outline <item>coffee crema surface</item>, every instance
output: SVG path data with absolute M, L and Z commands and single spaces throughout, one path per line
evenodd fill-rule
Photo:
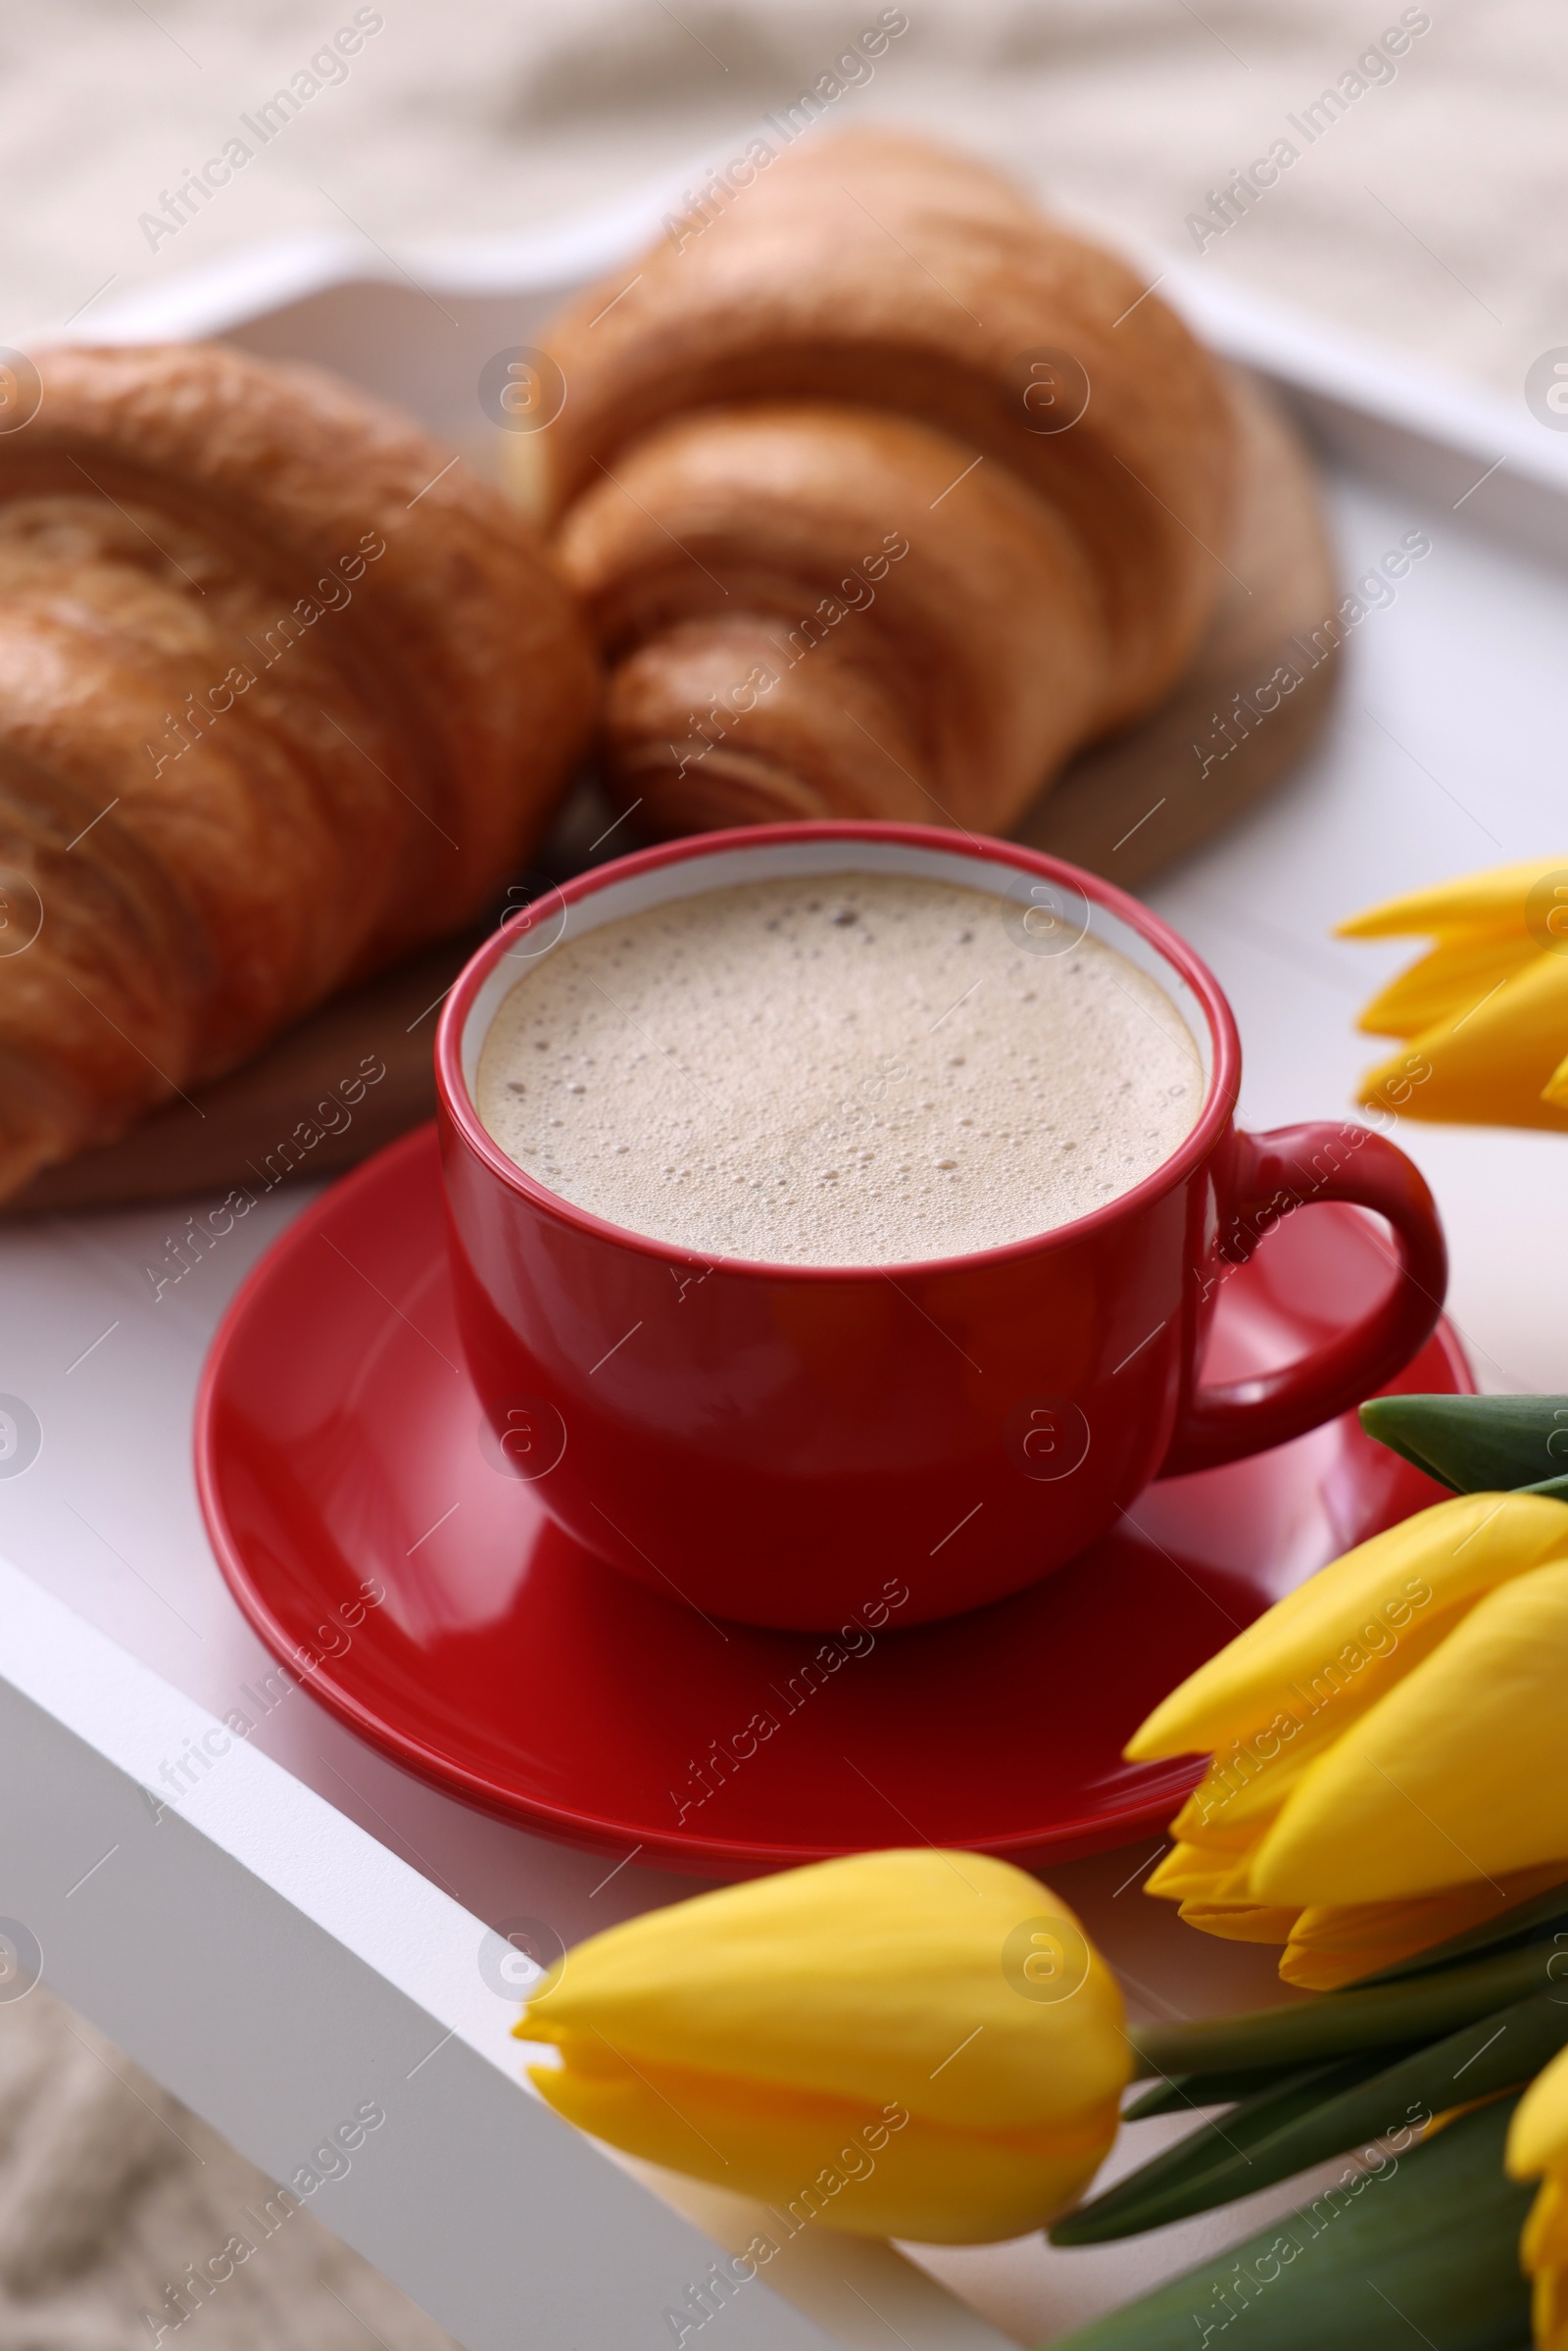
M 1167 994 L 1118 952 L 1089 938 L 1058 954 L 1027 935 L 1018 904 L 971 888 L 916 876 L 853 873 L 821 879 L 766 879 L 672 901 L 562 941 L 521 977 L 499 1006 L 481 1053 L 475 1096 L 482 1124 L 514 1161 L 551 1191 L 612 1224 L 700 1254 L 826 1267 L 913 1262 L 1013 1243 L 1078 1218 L 1137 1185 L 1173 1152 L 1198 1121 L 1204 1084 L 1195 1040 Z

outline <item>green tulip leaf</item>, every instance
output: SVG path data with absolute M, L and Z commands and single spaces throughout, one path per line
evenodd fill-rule
M 1430 2040 L 1539 1991 L 1554 1989 L 1568 1995 L 1568 1982 L 1558 1982 L 1564 1955 L 1551 1940 L 1535 1940 L 1518 1949 L 1388 1983 L 1341 1989 L 1300 2002 L 1232 2017 L 1138 2028 L 1130 2034 L 1138 2075 L 1166 2077 L 1216 2074 L 1290 2065 L 1301 2066 L 1355 2051 Z
M 1135 2234 L 1252 2193 L 1337 2154 L 1389 2141 L 1408 2148 L 1413 2133 L 1440 2112 L 1525 2083 L 1568 2042 L 1568 1995 L 1542 1992 L 1383 2067 L 1362 2057 L 1304 2072 L 1203 2126 L 1055 2225 L 1050 2235 L 1056 2244 L 1097 2243 Z
M 1384 2073 L 1384 2052 L 1368 2052 L 1297 2071 L 1270 2086 L 1246 2097 L 1223 2115 L 1203 2121 L 1200 2128 L 1054 2224 L 1048 2232 L 1053 2244 L 1079 2245 L 1118 2239 L 1241 2196 L 1305 2166 L 1288 2162 L 1283 2169 L 1257 2172 L 1253 2155 L 1326 2108 L 1336 2107 L 1344 2093 Z M 1333 2154 L 1358 2134 L 1353 2131 L 1324 2150 Z
M 1299 2062 L 1200 2074 L 1173 2075 L 1160 2081 L 1122 2109 L 1123 2123 L 1236 2104 L 1275 2088 L 1302 2074 Z M 1389 2061 L 1389 2050 L 1381 2048 L 1364 2053 L 1365 2069 L 1375 2072 Z
M 1541 1492 L 1568 1482 L 1568 1396 L 1402 1395 L 1374 1397 L 1360 1407 L 1360 1422 L 1367 1434 L 1456 1493 L 1527 1490 Z
M 1530 2343 L 1530 2287 L 1520 2271 L 1517 2240 L 1535 2189 L 1508 2180 L 1503 2169 L 1503 2145 L 1516 2101 L 1505 2098 L 1465 2115 L 1408 2154 L 1389 2157 L 1375 2174 L 1348 2163 L 1339 2180 L 1293 2213 L 1140 2300 L 1059 2340 L 1054 2351 L 1200 2351 L 1245 2314 L 1244 2333 L 1231 2339 L 1249 2351 L 1379 2351 L 1424 2339 L 1433 2351 L 1520 2351 Z

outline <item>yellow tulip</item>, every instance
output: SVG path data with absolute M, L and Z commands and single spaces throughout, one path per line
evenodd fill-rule
M 1125 1750 L 1133 1761 L 1207 1752 L 1209 1769 L 1173 1825 L 1174 1847 L 1147 1883 L 1147 1891 L 1180 1902 L 1183 1919 L 1220 1936 L 1287 1944 L 1281 1975 L 1301 1986 L 1324 1989 L 1396 1962 L 1568 1876 L 1568 1503 L 1530 1494 L 1469 1494 L 1431 1507 L 1348 1553 L 1278 1603 L 1157 1706 Z
M 1079 2196 L 1112 2143 L 1131 2063 L 1118 1985 L 1068 1908 L 1035 1879 L 996 1858 L 925 1848 L 846 1857 L 710 1892 L 612 1929 L 568 1952 L 525 2009 L 517 2036 L 555 2044 L 561 2063 L 528 2069 L 543 2097 L 570 2122 L 625 2151 L 773 2204 L 790 2229 L 809 2219 L 854 2233 L 946 2242 L 991 2241 L 1040 2228 Z
M 1558 857 L 1477 873 L 1375 906 L 1339 926 L 1341 936 L 1359 938 L 1411 935 L 1434 937 L 1436 946 L 1369 1004 L 1358 1022 L 1363 1030 L 1403 1039 L 1406 1049 L 1366 1073 L 1358 1093 L 1363 1103 L 1393 1106 L 1416 1119 L 1568 1129 L 1568 863 Z
M 1533 2326 L 1537 2351 L 1568 2351 L 1568 2051 L 1562 2053 L 1536 2079 L 1516 2108 L 1507 2142 L 1507 2168 L 1515 2179 L 1544 2178 L 1528 2220 L 1520 2246 L 1522 2263 L 1533 2279 Z

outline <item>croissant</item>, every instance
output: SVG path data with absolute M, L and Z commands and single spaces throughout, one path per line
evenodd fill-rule
M 1155 706 L 1187 663 L 1215 603 L 1235 467 L 1231 399 L 1216 367 L 1173 314 L 1120 262 L 1042 217 L 1012 185 L 980 164 L 905 135 L 854 133 L 765 159 L 766 138 L 750 149 L 750 185 L 725 186 L 636 262 L 571 305 L 544 338 L 564 402 L 549 428 L 509 444 L 591 616 L 611 667 L 603 763 L 612 792 L 653 833 L 821 814 L 900 817 L 1004 830 L 1072 751 Z
M 234 1066 L 330 992 L 470 918 L 514 865 L 590 737 L 598 700 L 596 658 L 578 613 L 543 547 L 512 506 L 412 423 L 326 376 L 209 347 L 53 350 L 38 359 L 32 416 L 0 435 L 0 1198 L 46 1164 L 119 1133 L 146 1109 Z

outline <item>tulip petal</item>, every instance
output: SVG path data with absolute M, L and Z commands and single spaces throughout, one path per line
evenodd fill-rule
M 1360 1107 L 1379 1112 L 1396 1106 L 1401 1115 L 1421 1123 L 1493 1126 L 1557 1133 L 1568 1131 L 1568 1112 L 1560 1097 L 1547 1092 L 1554 1076 L 1551 1048 L 1568 1034 L 1567 1018 L 1557 1038 L 1537 1042 L 1516 1053 L 1513 1039 L 1501 1036 L 1495 1055 L 1467 1053 L 1461 1060 L 1445 1055 L 1446 1031 L 1429 1031 L 1387 1059 L 1364 1069 L 1356 1082 L 1353 1100 Z M 1406 1096 L 1412 1059 L 1423 1060 L 1430 1074 Z
M 1307 1906 L 1296 1920 L 1279 1969 L 1283 1980 L 1303 1989 L 1330 1990 L 1378 1973 L 1496 1917 L 1499 1912 L 1561 1881 L 1561 1867 L 1552 1863 L 1540 1870 L 1513 1875 L 1494 1885 L 1489 1880 L 1424 1896 L 1367 1903 Z
M 1177 1845 L 1169 1859 L 1174 1866 L 1176 1850 L 1200 1852 L 1207 1868 L 1244 1858 L 1254 1847 L 1263 1825 L 1273 1818 L 1279 1807 L 1272 1804 L 1261 1816 L 1254 1808 L 1249 1818 L 1238 1825 L 1233 1823 L 1226 1798 L 1233 1790 L 1234 1777 L 1227 1760 L 1212 1764 L 1169 1827 Z M 1167 1866 L 1163 1862 L 1146 1885 L 1152 1889 Z
M 1294 1930 L 1283 1938 L 1285 1945 L 1279 1964 L 1280 1980 L 1298 1989 L 1312 1992 L 1338 1989 L 1355 1982 L 1362 1970 L 1373 1964 L 1392 1964 L 1408 1952 L 1409 1945 L 1390 1945 L 1386 1951 L 1373 1951 L 1363 1958 L 1320 1951 L 1298 1944 Z
M 1526 2180 L 1553 2168 L 1568 2172 L 1568 2051 L 1561 2052 L 1535 2080 L 1521 2101 L 1509 2133 L 1507 2163 L 1511 2176 Z
M 1238 1861 L 1227 1856 L 1214 1857 L 1196 1845 L 1179 1842 L 1144 1883 L 1144 1892 L 1179 1903 L 1182 1921 L 1224 1939 L 1277 1944 L 1287 1939 L 1297 1917 L 1295 1905 L 1285 1909 L 1260 1905 L 1248 1886 L 1249 1850 Z
M 1517 923 L 1504 930 L 1467 932 L 1443 942 L 1397 976 L 1367 1004 L 1357 1018 L 1357 1028 L 1366 1033 L 1412 1039 L 1435 1027 L 1447 1026 L 1488 996 L 1498 982 L 1511 978 L 1543 951 Z
M 1534 2205 L 1521 2241 L 1521 2258 L 1525 2268 L 1533 2273 L 1546 2268 L 1568 2268 L 1568 2181 L 1561 2173 L 1548 2174 Z M 1510 2158 L 1508 2169 L 1514 2169 Z
M 1568 1504 L 1534 1495 L 1477 1494 L 1435 1504 L 1343 1555 L 1281 1600 L 1196 1672 L 1152 1712 L 1124 1750 L 1136 1762 L 1204 1751 L 1248 1788 L 1305 1731 L 1321 1735 L 1324 1717 L 1336 1735 L 1398 1683 L 1453 1625 L 1455 1612 L 1497 1585 L 1568 1553 Z
M 1274 1755 L 1257 1759 L 1251 1742 L 1236 1742 L 1215 1756 L 1173 1826 L 1179 1836 L 1216 1855 L 1250 1850 L 1277 1815 L 1289 1791 L 1351 1717 L 1326 1704 L 1318 1722 L 1306 1721 Z
M 1568 857 L 1548 857 L 1485 870 L 1451 879 L 1382 903 L 1336 925 L 1336 935 L 1354 939 L 1405 935 L 1437 935 L 1478 927 L 1501 926 L 1512 919 L 1524 931 L 1526 903 L 1535 884 L 1568 869 Z
M 1115 2139 L 1120 2115 L 1114 2094 L 1068 2129 L 1003 2131 L 966 2131 L 909 2114 L 896 2103 L 883 2108 L 678 2069 L 641 2065 L 596 2070 L 531 2068 L 531 2077 L 548 2103 L 577 2127 L 634 2155 L 761 2200 L 777 2209 L 779 2241 L 809 2221 L 849 2233 L 956 2243 L 997 2241 L 1042 2228 L 1081 2194 Z
M 1382 1097 L 1400 1102 L 1404 1115 L 1427 1121 L 1505 1124 L 1562 1130 L 1568 1123 L 1568 1112 L 1542 1097 L 1562 1060 L 1568 1033 L 1568 954 L 1539 953 L 1521 969 L 1490 990 L 1478 989 L 1473 1002 L 1455 1016 L 1418 1032 L 1399 1053 L 1363 1075 L 1357 1094 L 1362 1102 L 1378 1101 L 1383 1090 L 1409 1086 L 1412 1053 L 1430 1063 L 1430 1073 L 1408 1095 L 1394 1091 Z
M 1568 2051 L 1562 2052 L 1538 2076 L 1519 2102 L 1509 2131 L 1505 2157 L 1507 2172 L 1517 2180 L 1545 2175 L 1521 2237 L 1521 2262 L 1534 2280 L 1533 2319 L 1537 2351 L 1560 2351 L 1568 2341 Z
M 1264 1835 L 1250 1868 L 1251 1888 L 1264 1900 L 1309 1904 L 1370 1901 L 1419 1893 L 1568 1858 L 1568 1565 L 1557 1561 L 1489 1592 L 1415 1669 L 1314 1763 Z
M 1161 1898 L 1183 1900 L 1193 1893 L 1217 1894 L 1232 1881 L 1245 1892 L 1247 1867 L 1251 1847 L 1248 1847 L 1239 1858 L 1217 1857 L 1197 1845 L 1179 1841 L 1144 1881 L 1144 1891 Z
M 1532 2307 L 1532 2338 L 1536 2351 L 1568 2351 L 1568 2274 L 1560 2268 L 1545 2268 L 1535 2275 Z
M 613 1928 L 571 1950 L 525 2011 L 520 2036 L 580 2044 L 594 2032 L 637 2068 L 675 2067 L 743 2083 L 764 2100 L 776 2084 L 876 2110 L 892 2100 L 936 2123 L 976 2130 L 1068 2128 L 1120 2092 L 1128 2067 L 1118 1987 L 1065 1904 L 1031 1876 L 990 1856 L 920 1849 L 857 1855 L 722 1888 Z
M 1298 1915 L 1296 1906 L 1270 1906 L 1255 1901 L 1214 1899 L 1196 1894 L 1183 1900 L 1178 1915 L 1184 1923 L 1221 1939 L 1279 1946 L 1288 1941 Z

